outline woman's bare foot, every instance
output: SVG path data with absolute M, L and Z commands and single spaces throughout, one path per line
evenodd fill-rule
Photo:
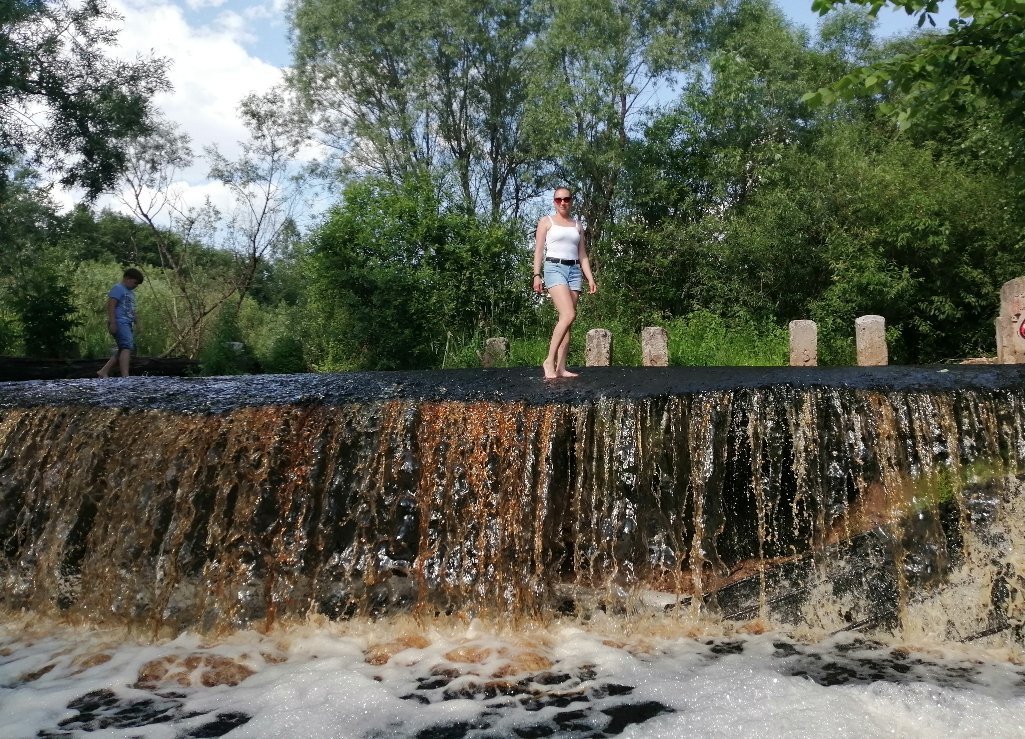
M 547 359 L 542 365 L 543 370 L 545 379 L 557 379 L 559 375 L 552 364 L 551 365 Z
M 105 379 L 109 378 L 109 376 L 104 370 L 100 370 L 96 372 L 97 377 L 101 379 Z
M 557 377 L 562 378 L 574 378 L 579 376 L 579 373 L 572 372 L 565 368 L 557 372 Z

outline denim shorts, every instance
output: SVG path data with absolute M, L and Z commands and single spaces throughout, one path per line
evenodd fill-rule
M 543 276 L 545 287 L 549 289 L 557 285 L 567 285 L 573 291 L 580 292 L 582 284 L 582 273 L 579 264 L 569 265 L 545 261 L 544 266 L 544 274 Z
M 133 330 L 133 324 L 118 321 L 116 322 L 117 330 L 115 336 L 118 351 L 126 349 L 131 350 L 135 349 Z

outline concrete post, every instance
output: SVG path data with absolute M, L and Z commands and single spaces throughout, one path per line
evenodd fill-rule
M 1006 319 L 1001 314 L 994 321 L 994 325 L 997 354 L 997 363 L 1001 364 L 1005 363 L 1004 358 L 1009 355 L 1010 347 L 1010 333 L 1005 326 Z
M 1019 277 L 1006 282 L 1002 287 L 1000 297 L 1000 313 L 996 321 L 996 331 L 998 362 L 1004 364 L 1014 364 L 1025 363 L 1025 277 Z
M 856 336 L 857 361 L 859 366 L 880 366 L 888 364 L 888 350 L 885 335 L 885 320 L 882 316 L 872 315 L 858 317 L 855 322 Z
M 508 357 L 509 349 L 509 342 L 507 338 L 503 337 L 494 337 L 485 340 L 484 348 L 482 356 L 482 365 L 489 368 L 505 363 Z
M 668 335 L 665 329 L 661 327 L 644 327 L 641 333 L 641 340 L 642 362 L 643 366 L 655 366 L 664 367 L 669 365 Z
M 585 354 L 585 366 L 610 366 L 613 340 L 612 333 L 606 329 L 596 328 L 588 331 L 586 335 Z
M 815 322 L 810 320 L 797 320 L 789 322 L 789 335 L 790 365 L 810 367 L 817 366 L 817 326 Z

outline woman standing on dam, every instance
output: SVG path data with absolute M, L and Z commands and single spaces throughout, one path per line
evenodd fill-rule
M 593 277 L 587 252 L 585 235 L 580 223 L 572 216 L 573 194 L 567 187 L 559 187 L 554 194 L 555 213 L 541 218 L 537 224 L 533 268 L 533 290 L 539 294 L 546 288 L 558 312 L 558 319 L 554 328 L 547 356 L 542 365 L 545 379 L 569 378 L 578 376 L 566 368 L 571 328 L 576 316 L 576 308 L 584 277 L 587 281 L 589 295 L 597 292 L 597 285 Z

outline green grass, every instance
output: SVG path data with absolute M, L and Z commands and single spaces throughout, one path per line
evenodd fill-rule
M 759 325 L 748 321 L 730 322 L 710 312 L 700 311 L 683 318 L 674 319 L 663 324 L 667 330 L 671 366 L 781 366 L 788 363 L 789 345 L 788 328 L 766 324 Z M 589 321 L 585 314 L 574 326 L 569 361 L 570 366 L 583 366 L 587 330 L 594 328 L 608 328 L 613 334 L 612 361 L 613 366 L 641 366 L 640 327 L 612 321 L 602 326 L 599 320 Z M 540 366 L 547 354 L 551 328 L 556 318 L 552 310 L 541 310 L 537 324 L 527 327 L 526 335 L 508 336 L 510 346 L 508 359 L 501 366 Z M 480 367 L 485 336 L 479 334 L 460 340 L 450 338 L 442 367 Z
M 787 328 L 754 321 L 746 318 L 729 321 L 715 314 L 705 311 L 698 311 L 683 318 L 675 319 L 666 326 L 669 346 L 670 364 L 677 366 L 781 366 L 789 363 L 789 336 Z

